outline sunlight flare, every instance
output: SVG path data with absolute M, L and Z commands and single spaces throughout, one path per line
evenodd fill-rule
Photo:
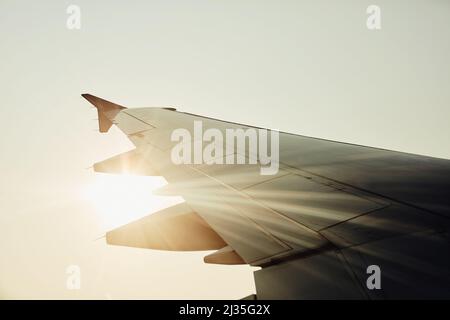
M 153 195 L 151 191 L 167 184 L 164 178 L 160 177 L 154 177 L 130 175 L 119 175 L 96 173 L 92 183 L 85 189 L 85 197 L 94 207 L 98 215 L 101 226 L 105 231 L 110 230 L 136 220 L 152 213 L 184 201 L 181 197 L 170 197 Z

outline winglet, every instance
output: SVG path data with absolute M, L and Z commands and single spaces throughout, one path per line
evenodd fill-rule
M 97 108 L 98 113 L 99 125 L 99 132 L 106 132 L 109 130 L 113 123 L 112 121 L 118 113 L 122 110 L 127 108 L 122 106 L 89 94 L 82 94 L 81 96 L 87 100 L 93 105 Z

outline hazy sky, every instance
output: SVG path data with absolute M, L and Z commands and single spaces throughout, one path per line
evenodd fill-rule
M 254 292 L 252 269 L 247 266 L 220 266 L 203 264 L 202 257 L 208 253 L 174 253 L 108 246 L 99 237 L 112 225 L 106 212 L 108 195 L 103 195 L 103 203 L 94 203 L 88 192 L 105 184 L 115 190 L 110 205 L 150 212 L 159 206 L 151 196 L 143 202 L 147 181 L 125 181 L 118 177 L 100 177 L 89 168 L 93 163 L 133 148 L 132 144 L 115 127 L 105 136 L 97 132 L 96 114 L 79 94 L 88 92 L 129 107 L 174 106 L 184 111 L 301 134 L 439 157 L 450 158 L 450 2 L 446 0 L 398 1 L 232 1 L 0 1 L 0 75 L 2 128 L 0 137 L 2 178 L 0 184 L 0 298 L 240 298 Z M 371 3 L 381 6 L 381 30 L 371 31 L 366 28 L 366 9 Z M 81 267 L 81 290 L 66 290 L 66 267 L 73 264 Z M 68 30 L 66 9 L 71 3 L 81 7 L 81 30 Z

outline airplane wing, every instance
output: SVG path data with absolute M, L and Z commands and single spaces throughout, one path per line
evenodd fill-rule
M 254 273 L 257 299 L 387 299 L 410 298 L 450 298 L 450 242 L 449 238 L 450 198 L 450 161 L 446 160 L 284 133 L 279 132 L 279 171 L 273 175 L 262 175 L 260 164 L 224 164 L 210 163 L 174 164 L 170 154 L 178 142 L 170 140 L 174 129 L 183 128 L 194 134 L 196 121 L 201 121 L 203 130 L 218 129 L 225 137 L 227 129 L 248 129 L 253 127 L 177 111 L 173 108 L 126 108 L 88 94 L 81 95 L 98 108 L 100 132 L 105 132 L 115 123 L 137 148 L 94 165 L 94 171 L 116 173 L 130 172 L 143 175 L 162 176 L 168 181 L 168 185 L 156 191 L 158 195 L 182 196 L 186 201 L 108 232 L 106 236 L 108 244 L 163 250 L 217 250 L 204 258 L 205 263 L 228 264 L 246 264 L 262 267 Z M 222 156 L 224 160 L 241 156 L 248 158 L 251 151 L 247 146 L 224 149 Z M 190 143 L 194 148 L 201 143 L 202 138 L 193 134 Z

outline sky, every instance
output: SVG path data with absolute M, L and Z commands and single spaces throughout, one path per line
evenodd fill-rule
M 92 164 L 131 149 L 134 145 L 115 127 L 107 134 L 98 134 L 95 110 L 79 94 L 90 93 L 129 107 L 175 106 L 182 111 L 304 135 L 450 159 L 450 2 L 445 0 L 383 1 L 346 0 L 342 1 L 195 1 L 42 1 L 0 0 L 0 75 L 2 128 L 0 137 L 2 177 L 0 187 L 0 299 L 168 299 L 237 299 L 254 293 L 253 267 L 205 265 L 202 258 L 210 252 L 181 253 L 108 246 L 102 237 L 107 230 L 178 201 L 151 196 L 151 189 L 164 183 L 163 179 L 149 177 L 131 178 L 93 173 Z M 366 8 L 372 4 L 381 7 L 381 30 L 368 30 Z M 74 4 L 81 8 L 81 29 L 67 29 L 67 6 Z M 80 289 L 69 290 L 67 268 L 72 265 L 80 267 Z

